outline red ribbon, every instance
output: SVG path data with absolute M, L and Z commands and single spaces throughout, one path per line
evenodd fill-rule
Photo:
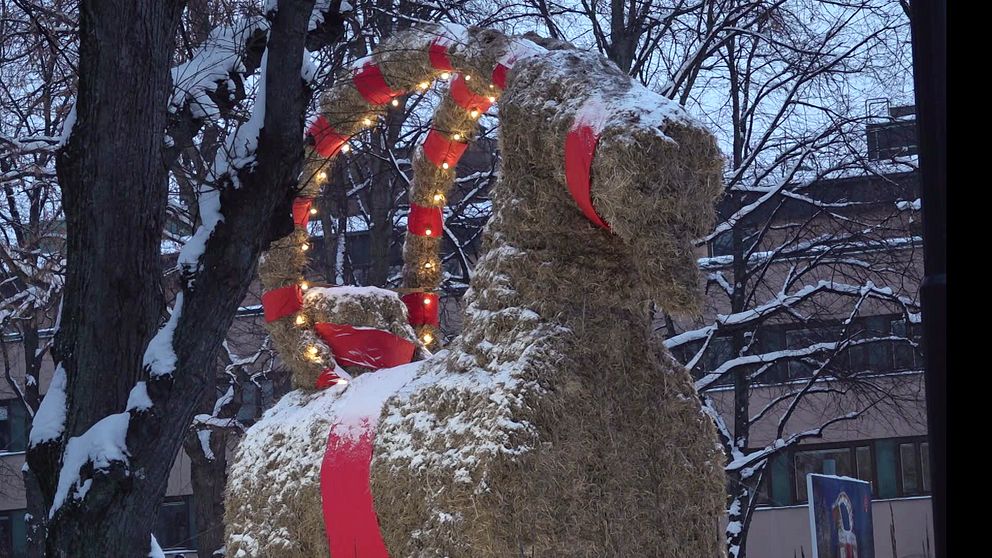
M 307 133 L 314 138 L 315 151 L 323 157 L 330 157 L 334 155 L 349 138 L 345 135 L 340 134 L 336 132 L 324 116 L 320 115 L 311 125 Z
M 372 105 L 382 105 L 387 103 L 393 98 L 402 94 L 402 91 L 394 91 L 388 86 L 380 69 L 376 64 L 369 62 L 362 66 L 353 76 L 353 82 L 356 88 L 365 100 Z
M 473 93 L 469 88 L 463 75 L 459 74 L 452 82 L 450 88 L 450 94 L 455 103 L 466 111 L 478 110 L 480 114 L 486 112 L 492 104 L 488 97 Z
M 406 305 L 408 310 L 409 323 L 414 326 L 425 325 L 431 325 L 437 327 L 440 325 L 439 314 L 439 296 L 434 293 L 416 292 L 405 295 L 401 298 Z
M 442 209 L 438 207 L 426 207 L 411 203 L 407 223 L 409 233 L 420 236 L 439 238 L 443 229 L 443 224 Z
M 378 408 L 375 415 L 362 418 L 360 425 L 334 425 L 330 432 L 320 470 L 320 484 L 324 521 L 330 554 L 334 557 L 390 558 L 381 534 L 370 488 L 370 466 L 378 417 Z M 352 433 L 356 428 L 362 433 L 356 438 Z M 344 433 L 338 433 L 339 427 Z
M 292 210 L 293 219 L 295 226 L 305 228 L 308 224 L 313 198 L 308 198 L 298 197 L 294 199 Z
M 466 149 L 468 144 L 463 142 L 455 141 L 435 129 L 431 129 L 425 139 L 423 146 L 425 156 L 437 167 L 442 167 L 442 163 L 448 163 L 450 169 L 455 167 Z
M 262 294 L 261 300 L 264 312 L 264 317 L 267 322 L 271 322 L 295 313 L 301 309 L 303 304 L 302 288 L 298 285 L 291 285 L 268 291 Z
M 314 384 L 317 389 L 325 389 L 344 381 L 344 379 L 339 376 L 330 368 L 325 368 L 318 377 Z
M 596 212 L 591 200 L 591 166 L 598 139 L 598 135 L 591 126 L 584 124 L 577 124 L 566 135 L 564 156 L 566 182 L 571 195 L 584 215 L 597 226 L 609 230 L 609 226 Z
M 314 325 L 316 333 L 325 341 L 331 350 L 337 364 L 359 366 L 372 369 L 388 368 L 411 362 L 415 351 L 414 343 L 383 330 L 370 328 L 357 328 L 349 325 L 319 322 Z
M 454 68 L 447 54 L 447 47 L 439 43 L 435 40 L 429 47 L 429 59 L 431 64 L 435 69 L 445 71 L 453 71 Z
M 509 68 L 502 63 L 498 63 L 495 67 L 492 73 L 491 80 L 495 85 L 501 89 L 505 89 L 507 76 Z

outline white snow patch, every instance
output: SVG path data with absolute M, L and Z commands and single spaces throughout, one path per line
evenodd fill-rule
M 65 146 L 69 139 L 73 130 L 77 117 L 76 103 L 74 102 L 63 123 L 62 129 L 56 146 L 61 147 Z
M 207 459 L 211 461 L 215 461 L 215 456 L 210 446 L 211 436 L 211 431 L 208 429 L 202 429 L 197 431 L 197 434 L 202 452 Z
M 150 551 L 147 558 L 166 558 L 163 550 L 157 541 L 154 535 L 152 533 L 150 541 Z
M 88 463 L 92 464 L 94 470 L 108 469 L 113 461 L 127 462 L 128 452 L 126 446 L 126 436 L 131 414 L 127 412 L 106 416 L 96 423 L 80 436 L 70 438 L 64 451 L 61 470 L 58 479 L 58 484 L 49 517 L 53 517 L 67 499 L 78 499 L 90 488 L 86 481 L 80 482 L 81 469 Z
M 66 372 L 60 362 L 55 370 L 48 390 L 41 402 L 32 422 L 32 426 L 29 436 L 29 446 L 33 447 L 46 442 L 58 439 L 64 431 L 67 409 L 66 405 L 67 401 L 66 396 L 67 379 Z
M 151 376 L 160 376 L 172 374 L 175 370 L 177 357 L 174 351 L 173 342 L 174 333 L 182 310 L 183 298 L 183 293 L 179 292 L 169 319 L 159 330 L 149 343 L 143 358 L 143 365 L 148 368 Z
M 219 83 L 226 82 L 231 71 L 242 72 L 246 70 L 241 59 L 244 52 L 243 46 L 249 37 L 258 30 L 267 31 L 269 27 L 268 20 L 259 16 L 236 20 L 232 26 L 218 27 L 212 30 L 203 44 L 187 62 L 178 65 L 172 69 L 173 92 L 169 104 L 169 112 L 178 112 L 188 101 L 193 115 L 198 118 L 216 117 L 219 113 L 219 109 L 207 93 L 215 92 Z
M 185 244 L 179 254 L 177 262 L 187 274 L 192 274 L 199 270 L 199 260 L 206 249 L 206 244 L 216 227 L 224 219 L 221 211 L 220 190 L 216 188 L 210 188 L 201 190 L 198 201 L 201 223 L 194 234 Z M 218 157 L 222 156 L 218 152 Z
M 145 381 L 139 381 L 131 391 L 129 395 L 126 407 L 127 411 L 135 410 L 140 411 L 147 411 L 154 405 L 150 398 L 147 391 L 147 385 Z

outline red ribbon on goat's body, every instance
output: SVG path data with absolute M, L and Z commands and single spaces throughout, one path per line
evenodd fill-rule
M 262 294 L 261 300 L 266 322 L 271 322 L 293 314 L 300 310 L 303 304 L 302 288 L 298 285 L 292 285 L 268 291 Z
M 566 136 L 564 157 L 566 182 L 571 195 L 582 212 L 587 218 L 599 227 L 609 230 L 609 225 L 598 215 L 591 201 L 591 167 L 598 139 L 598 133 L 590 126 L 586 124 L 575 124 Z
M 443 219 L 441 207 L 427 207 L 412 203 L 410 204 L 410 212 L 407 220 L 408 232 L 420 236 L 439 238 L 443 229 Z
M 313 198 L 307 198 L 299 197 L 294 199 L 292 210 L 294 225 L 297 227 L 305 228 L 309 222 L 310 210 L 313 202 Z
M 333 128 L 325 117 L 321 115 L 317 117 L 308 130 L 308 135 L 313 137 L 315 151 L 323 157 L 331 157 L 349 140 L 348 136 L 339 133 Z
M 389 368 L 411 362 L 416 348 L 414 343 L 386 331 L 372 328 L 357 328 L 349 325 L 319 322 L 314 325 L 314 329 L 329 347 L 336 362 L 341 365 L 353 365 L 372 369 Z
M 371 105 L 382 105 L 387 103 L 394 98 L 402 94 L 402 91 L 396 91 L 391 89 L 386 82 L 379 66 L 369 61 L 353 74 L 353 82 L 356 88 L 363 98 Z
M 322 505 L 325 527 L 331 557 L 390 558 L 381 534 L 370 488 L 370 465 L 378 416 L 369 416 L 356 426 L 335 425 L 331 428 L 320 471 Z M 360 429 L 361 434 L 356 438 L 351 431 Z M 340 427 L 342 434 L 337 433 Z
M 442 167 L 442 163 L 448 163 L 450 169 L 456 166 L 458 161 L 466 149 L 468 144 L 463 142 L 453 140 L 435 129 L 431 129 L 428 133 L 423 145 L 424 154 L 436 167 Z
M 450 95 L 457 105 L 467 111 L 477 110 L 481 114 L 486 112 L 491 107 L 492 103 L 487 96 L 477 95 L 470 90 L 464 75 L 460 74 L 452 81 L 450 88 Z
M 429 47 L 429 59 L 432 67 L 438 70 L 452 72 L 454 68 L 447 54 L 447 47 L 434 40 Z
M 417 292 L 407 294 L 400 298 L 407 305 L 409 322 L 412 326 L 427 325 L 431 325 L 438 328 L 440 324 L 439 317 L 439 297 L 436 293 Z

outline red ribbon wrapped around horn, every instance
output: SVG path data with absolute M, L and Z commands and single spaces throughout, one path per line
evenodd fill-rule
M 298 197 L 294 199 L 292 210 L 294 225 L 300 228 L 305 228 L 309 221 L 310 211 L 314 200 L 311 198 Z
M 432 67 L 438 70 L 452 72 L 454 68 L 447 54 L 447 47 L 436 40 L 429 45 L 429 60 Z
M 356 88 L 363 98 L 371 105 L 382 105 L 387 103 L 394 98 L 402 94 L 402 91 L 396 91 L 391 89 L 386 82 L 379 66 L 370 62 L 366 62 L 353 76 L 353 82 Z
M 450 88 L 450 93 L 452 98 L 456 104 L 467 111 L 477 110 L 481 114 L 487 111 L 493 103 L 489 99 L 489 97 L 473 93 L 469 88 L 464 75 L 459 74 L 452 82 Z
M 261 300 L 266 322 L 271 322 L 293 314 L 300 310 L 303 304 L 303 296 L 301 287 L 298 285 L 291 285 L 268 291 L 262 294 Z
M 437 167 L 442 167 L 444 163 L 447 163 L 449 168 L 456 166 L 460 158 L 466 149 L 468 144 L 463 142 L 453 140 L 444 134 L 434 129 L 431 129 L 424 141 L 423 148 L 425 156 Z
M 439 207 L 427 207 L 411 203 L 410 210 L 407 221 L 408 232 L 415 235 L 437 238 L 440 238 L 443 230 L 443 220 L 442 209 Z
M 349 140 L 348 136 L 339 133 L 333 128 L 325 117 L 321 115 L 317 117 L 308 129 L 308 135 L 313 137 L 315 151 L 323 157 L 331 157 Z
M 408 310 L 409 323 L 413 326 L 428 325 L 439 327 L 440 323 L 439 316 L 439 297 L 436 293 L 416 292 L 407 294 L 401 297 Z

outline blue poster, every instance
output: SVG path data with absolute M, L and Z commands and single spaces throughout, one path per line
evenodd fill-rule
M 807 483 L 811 532 L 813 539 L 813 558 L 874 558 L 874 550 L 871 496 L 871 483 L 853 478 L 815 474 L 807 474 Z

